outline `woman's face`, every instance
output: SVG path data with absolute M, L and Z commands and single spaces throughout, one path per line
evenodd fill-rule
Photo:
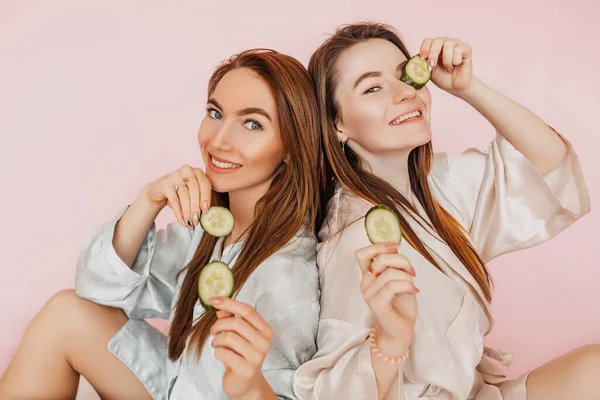
M 276 103 L 269 86 L 259 75 L 247 68 L 238 68 L 227 73 L 220 81 L 207 103 L 207 112 L 198 132 L 198 140 L 206 167 L 206 173 L 211 182 L 215 191 L 223 193 L 258 187 L 268 187 L 276 170 L 285 157 L 280 133 Z
M 425 87 L 418 91 L 400 80 L 402 66 L 407 60 L 403 53 L 391 42 L 381 39 L 372 39 L 355 45 L 343 52 L 337 61 L 335 68 L 339 79 L 334 94 L 341 116 L 337 124 L 339 140 L 350 139 L 349 146 L 353 147 L 352 140 L 371 154 L 404 151 L 409 151 L 431 140 L 430 121 L 430 110 L 431 98 L 429 90 Z

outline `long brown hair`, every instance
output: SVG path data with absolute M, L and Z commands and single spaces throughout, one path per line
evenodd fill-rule
M 336 125 L 341 115 L 334 93 L 339 81 L 339 76 L 336 67 L 337 60 L 344 51 L 358 43 L 371 39 L 384 39 L 394 44 L 408 59 L 411 55 L 394 29 L 388 25 L 376 23 L 360 23 L 341 27 L 316 50 L 311 57 L 308 68 L 315 85 L 320 112 L 323 154 L 325 160 L 321 173 L 321 183 L 324 194 L 321 206 L 323 210 L 333 194 L 336 179 L 344 188 L 373 204 L 384 204 L 396 211 L 400 219 L 405 239 L 422 255 L 437 268 L 441 268 L 399 211 L 408 212 L 415 216 L 416 211 L 403 195 L 387 182 L 361 168 L 359 157 L 347 146 L 343 152 L 336 131 Z M 461 226 L 432 196 L 427 179 L 430 170 L 433 153 L 431 141 L 412 150 L 408 159 L 408 165 L 411 189 L 425 210 L 434 229 L 473 276 L 483 291 L 490 302 L 492 281 L 486 267 Z M 322 213 L 319 217 L 321 223 L 323 218 Z M 422 221 L 416 220 L 422 225 Z
M 254 221 L 249 229 L 247 238 L 233 269 L 235 283 L 234 293 L 238 292 L 250 275 L 264 260 L 283 247 L 304 227 L 314 233 L 316 216 L 319 200 L 317 163 L 320 158 L 318 109 L 310 76 L 304 66 L 294 58 L 271 50 L 254 49 L 240 53 L 223 62 L 212 75 L 208 87 L 208 98 L 212 95 L 222 78 L 229 72 L 238 68 L 248 68 L 257 74 L 268 84 L 277 105 L 277 115 L 286 161 L 279 166 L 268 191 L 255 205 Z M 216 313 L 206 312 L 196 321 L 192 320 L 194 306 L 198 300 L 197 280 L 202 269 L 210 260 L 217 239 L 205 233 L 192 259 L 185 269 L 186 273 L 183 281 L 169 335 L 169 356 L 171 360 L 179 359 L 186 347 L 186 341 L 190 338 L 190 350 L 195 347 L 195 354 L 199 357 L 211 327 L 216 320 Z M 228 194 L 213 192 L 213 204 L 228 206 Z

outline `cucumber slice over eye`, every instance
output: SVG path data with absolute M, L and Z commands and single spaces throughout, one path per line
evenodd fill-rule
M 200 223 L 204 231 L 215 237 L 223 237 L 229 235 L 233 230 L 235 223 L 233 215 L 227 208 L 220 206 L 211 206 L 206 213 L 203 213 L 200 218 Z
M 227 264 L 219 261 L 215 261 L 206 265 L 202 270 L 198 279 L 198 292 L 201 305 L 208 311 L 218 311 L 209 303 L 209 299 L 216 296 L 222 296 L 229 297 L 233 294 L 234 282 L 233 273 Z
M 401 80 L 407 84 L 412 86 L 417 90 L 422 88 L 429 81 L 431 77 L 431 72 L 427 61 L 419 56 L 421 55 L 415 55 L 407 61 L 402 70 Z
M 381 243 L 400 243 L 402 239 L 402 233 L 399 219 L 394 211 L 385 205 L 378 205 L 371 208 L 367 213 L 365 219 L 365 228 L 370 241 L 374 244 Z

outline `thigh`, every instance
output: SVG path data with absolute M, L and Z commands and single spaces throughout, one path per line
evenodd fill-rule
M 579 348 L 555 359 L 531 372 L 527 380 L 527 400 L 592 399 L 600 399 L 600 346 L 593 345 Z
M 64 290 L 52 297 L 35 317 L 27 328 L 14 358 L 0 381 L 0 397 L 33 399 L 40 398 L 53 398 L 66 399 L 75 397 L 80 373 L 85 376 L 103 399 L 138 399 L 151 398 L 146 389 L 132 371 L 108 350 L 107 344 L 114 334 L 127 322 L 127 318 L 121 310 L 99 305 L 79 297 L 71 290 Z

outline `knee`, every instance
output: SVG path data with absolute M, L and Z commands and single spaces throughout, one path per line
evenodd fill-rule
M 600 372 L 600 345 L 596 344 L 579 347 L 573 351 L 573 355 L 576 367 L 577 370 L 582 372 L 591 373 L 597 377 Z
M 52 296 L 46 303 L 43 309 L 50 309 L 54 310 L 58 309 L 60 310 L 71 309 L 77 306 L 77 303 L 83 300 L 76 294 L 75 290 L 71 289 L 63 289 Z

